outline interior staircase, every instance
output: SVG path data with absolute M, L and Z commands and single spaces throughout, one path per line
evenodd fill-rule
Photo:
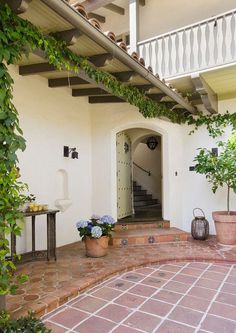
M 147 194 L 147 191 L 140 186 L 136 181 L 133 184 L 134 203 L 135 215 L 131 217 L 125 218 L 118 221 L 115 227 L 115 231 L 111 241 L 111 245 L 116 246 L 128 246 L 149 245 L 162 242 L 170 242 L 187 241 L 189 234 L 175 227 L 170 227 L 170 221 L 164 220 L 161 219 L 161 205 L 157 199 L 153 199 L 151 194 Z

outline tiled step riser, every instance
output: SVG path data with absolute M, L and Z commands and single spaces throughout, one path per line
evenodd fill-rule
M 156 228 L 160 229 L 164 228 L 165 229 L 169 229 L 170 227 L 170 222 L 168 221 L 157 221 L 159 222 L 147 223 L 138 223 L 120 224 L 116 224 L 115 227 L 115 231 L 125 231 L 130 230 L 145 229 Z
M 134 191 L 133 194 L 135 196 L 142 196 L 147 194 L 147 191 L 145 190 L 142 190 L 138 191 Z
M 118 238 L 114 237 L 112 240 L 112 245 L 115 246 L 127 246 L 132 245 L 130 246 L 139 245 L 148 245 L 158 243 L 168 242 L 172 242 L 187 241 L 189 235 L 185 234 L 177 234 L 175 235 L 169 235 L 151 236 L 153 235 L 147 236 L 140 236 L 123 238 L 123 237 Z

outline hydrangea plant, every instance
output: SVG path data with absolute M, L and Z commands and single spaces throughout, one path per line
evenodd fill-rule
M 111 216 L 107 215 L 101 216 L 93 214 L 90 220 L 81 220 L 76 223 L 76 227 L 79 232 L 80 236 L 84 241 L 85 237 L 88 237 L 97 239 L 103 236 L 106 236 L 111 237 L 112 235 L 112 231 L 114 231 L 115 220 Z

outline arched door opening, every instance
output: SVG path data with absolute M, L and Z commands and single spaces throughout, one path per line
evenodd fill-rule
M 127 221 L 162 219 L 162 138 L 160 134 L 151 130 L 138 128 L 122 131 L 117 134 L 117 213 L 118 219 L 124 219 Z

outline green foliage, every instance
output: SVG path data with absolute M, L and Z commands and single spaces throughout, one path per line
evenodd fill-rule
M 236 194 L 236 133 L 235 131 L 227 142 L 219 142 L 218 145 L 221 151 L 218 156 L 217 156 L 207 149 L 201 149 L 199 153 L 196 157 L 194 161 L 198 162 L 195 167 L 196 172 L 201 174 L 205 174 L 207 179 L 212 185 L 212 190 L 214 194 L 218 188 L 226 185 L 228 189 L 227 202 L 227 209 L 229 212 L 229 195 L 230 189 L 233 189 Z
M 40 320 L 36 318 L 32 312 L 30 312 L 27 316 L 23 317 L 20 318 L 16 320 L 12 320 L 9 315 L 5 312 L 0 313 L 0 333 L 50 333 L 51 331 L 52 330 L 46 328 L 44 324 Z

